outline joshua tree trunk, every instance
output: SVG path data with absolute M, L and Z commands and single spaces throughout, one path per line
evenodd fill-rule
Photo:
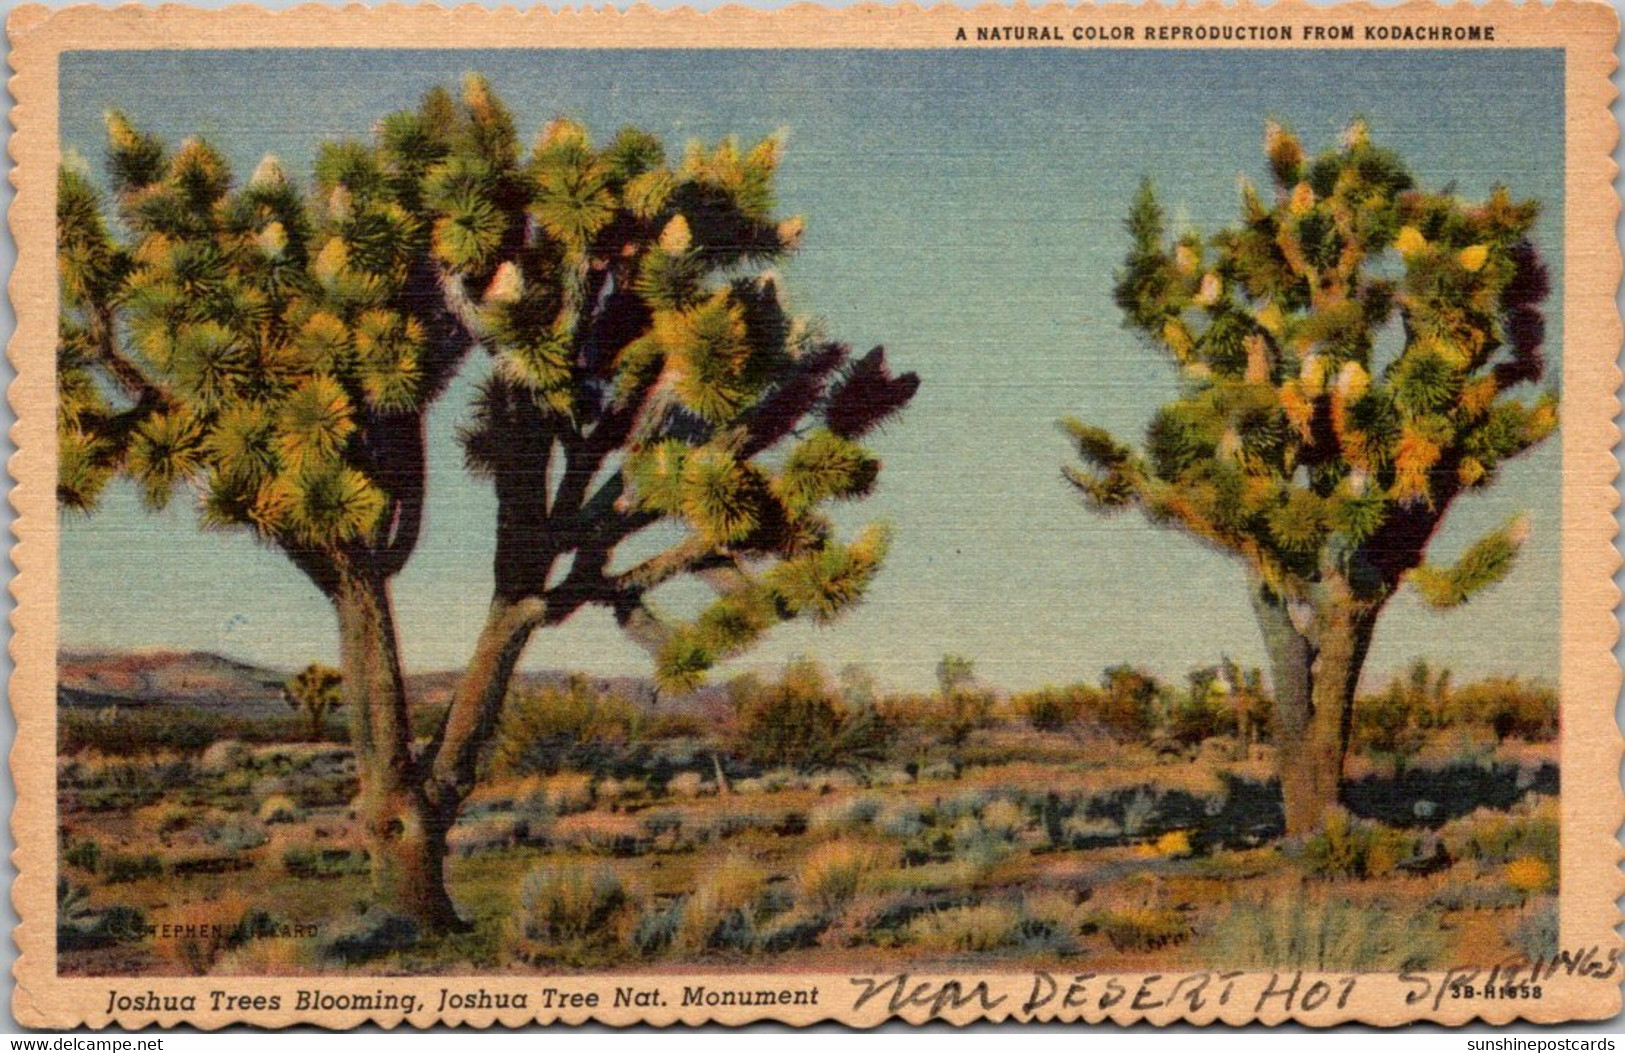
M 479 756 L 496 729 L 516 666 L 535 627 L 539 604 L 532 601 L 509 601 L 498 597 L 493 602 L 471 658 L 459 681 L 438 737 L 428 753 L 432 765 L 427 778 L 427 793 L 449 826 L 475 781 Z
M 442 931 L 462 927 L 445 886 L 444 864 L 449 821 L 425 796 L 411 752 L 409 707 L 399 657 L 388 578 L 362 569 L 344 574 L 334 598 L 340 625 L 341 665 L 351 710 L 353 747 L 359 769 L 361 792 L 357 808 L 370 846 L 374 895 L 380 904 L 413 918 L 428 931 Z
M 1287 837 L 1302 837 L 1319 829 L 1327 811 L 1337 806 L 1344 759 L 1350 742 L 1355 692 L 1377 613 L 1338 585 L 1317 587 L 1317 596 L 1294 611 L 1289 601 L 1260 583 L 1253 588 L 1254 607 L 1264 638 L 1273 676 L 1276 742 Z

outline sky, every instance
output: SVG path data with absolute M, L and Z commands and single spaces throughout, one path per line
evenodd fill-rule
M 425 51 L 273 50 L 67 53 L 61 63 L 62 146 L 101 171 L 103 113 L 111 107 L 171 141 L 200 134 L 222 150 L 244 177 L 267 152 L 306 175 L 319 141 L 366 134 L 377 119 L 470 70 L 486 73 L 529 137 L 559 114 L 582 120 L 602 138 L 631 123 L 662 135 L 673 150 L 692 138 L 790 136 L 777 190 L 782 214 L 808 217 L 802 251 L 782 269 L 792 305 L 859 350 L 883 344 L 897 369 L 918 371 L 924 383 L 908 411 L 872 443 L 885 462 L 877 494 L 839 511 L 845 531 L 884 518 L 896 531 L 890 558 L 862 605 L 828 628 L 793 622 L 720 672 L 772 669 L 797 654 L 868 666 L 885 685 L 923 688 L 942 653 L 969 655 L 985 681 L 1010 689 L 1096 677 L 1104 666 L 1127 661 L 1172 678 L 1224 656 L 1264 662 L 1239 563 L 1135 515 L 1090 515 L 1060 478 L 1069 454 L 1055 421 L 1075 415 L 1137 440 L 1157 407 L 1175 396 L 1174 368 L 1123 328 L 1111 298 L 1112 273 L 1127 245 L 1121 222 L 1140 178 L 1151 175 L 1176 225 L 1211 232 L 1236 219 L 1239 177 L 1267 183 L 1260 144 L 1266 116 L 1285 120 L 1314 152 L 1332 146 L 1353 115 L 1367 118 L 1375 141 L 1400 151 L 1421 183 L 1479 199 L 1498 183 L 1544 204 L 1535 239 L 1555 269 L 1547 339 L 1553 378 L 1561 361 L 1563 72 L 1561 51 L 1138 51 L 1036 49 L 967 51 Z M 285 669 L 336 657 L 336 626 L 326 602 L 284 558 L 240 533 L 202 533 L 185 501 L 154 516 L 121 484 L 94 517 L 62 520 L 60 640 L 65 648 L 201 648 Z M 1457 501 L 1434 544 L 1442 560 L 1522 510 L 1535 530 L 1512 576 L 1462 609 L 1441 615 L 1402 593 L 1384 614 L 1366 671 L 1368 687 L 1418 656 L 1446 662 L 1460 675 L 1557 675 L 1560 460 L 1556 440 L 1506 467 L 1496 487 Z M 430 414 L 432 459 L 426 533 L 395 591 L 404 658 L 410 670 L 454 669 L 466 661 L 490 597 L 494 503 L 487 485 L 464 474 L 454 435 L 485 362 L 475 361 Z M 524 665 L 611 674 L 647 673 L 647 655 L 621 637 L 606 613 L 592 609 L 533 640 Z M 677 586 L 669 600 L 680 608 L 695 586 Z

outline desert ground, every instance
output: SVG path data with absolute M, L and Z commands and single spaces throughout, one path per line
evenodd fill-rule
M 686 700 L 657 699 L 633 681 L 528 678 L 508 710 L 477 789 L 450 836 L 449 884 L 469 931 L 431 937 L 369 898 L 368 858 L 350 805 L 357 789 L 342 710 L 313 730 L 277 696 L 277 673 L 199 655 L 65 657 L 59 718 L 59 970 L 70 975 L 558 973 L 581 970 L 913 968 L 1083 966 L 1116 970 L 1259 966 L 1371 971 L 1545 957 L 1556 947 L 1557 782 L 1556 693 L 1515 677 L 1454 686 L 1423 668 L 1367 694 L 1345 775 L 1344 812 L 1311 840 L 1284 841 L 1265 698 L 1238 701 L 1196 676 L 1189 686 L 1125 679 L 1121 668 L 1094 683 L 1008 695 L 966 678 L 933 694 L 883 695 L 859 676 L 834 677 L 805 662 L 770 681 L 747 678 Z M 447 689 L 445 677 L 413 679 L 419 734 L 431 734 Z

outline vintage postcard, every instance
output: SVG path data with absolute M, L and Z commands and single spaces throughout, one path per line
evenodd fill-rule
M 1552 5 L 899 7 L 533 12 L 405 8 L 21 8 L 12 14 L 15 502 L 16 1018 L 30 1027 L 832 1022 L 1563 1023 L 1618 1014 L 1622 981 L 1614 525 L 1618 320 L 1612 8 L 1567 0 Z

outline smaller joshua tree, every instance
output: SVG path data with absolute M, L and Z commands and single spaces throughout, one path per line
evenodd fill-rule
M 339 670 L 319 663 L 312 663 L 284 684 L 283 698 L 294 712 L 303 711 L 310 723 L 309 736 L 311 741 L 319 741 L 326 716 L 343 705 L 342 683 L 344 678 Z
M 1396 154 L 1371 144 L 1364 122 L 1355 122 L 1341 147 L 1310 159 L 1292 133 L 1272 123 L 1265 133 L 1274 199 L 1244 185 L 1242 222 L 1207 239 L 1191 232 L 1169 242 L 1157 198 L 1147 183 L 1126 222 L 1133 242 L 1114 292 L 1128 324 L 1171 355 L 1182 369 L 1181 395 L 1158 411 L 1141 452 L 1084 422 L 1064 423 L 1085 465 L 1065 474 L 1095 510 L 1139 508 L 1153 520 L 1182 530 L 1243 561 L 1273 675 L 1275 725 L 1288 835 L 1311 833 L 1336 801 L 1359 675 L 1381 610 L 1407 580 L 1435 608 L 1455 607 L 1506 575 L 1529 529 L 1522 517 L 1482 537 L 1450 567 L 1426 562 L 1427 547 L 1456 497 L 1491 484 L 1500 466 L 1546 439 L 1558 424 L 1555 393 L 1524 402 L 1514 390 L 1541 379 L 1547 273 L 1529 237 L 1539 208 L 1498 188 L 1481 204 L 1419 188 Z

